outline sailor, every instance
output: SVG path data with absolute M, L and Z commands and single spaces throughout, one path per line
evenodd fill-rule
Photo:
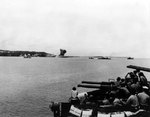
M 135 72 L 131 72 L 127 75 L 126 80 L 126 84 L 129 91 L 132 92 L 133 89 L 137 92 L 135 93 L 139 92 L 140 87 L 141 89 L 141 84 L 138 80 L 138 78 L 136 74 L 137 71 L 133 71 Z
M 71 91 L 71 103 L 73 104 L 77 104 L 78 100 L 79 102 L 78 97 L 78 92 L 76 88 L 77 87 L 73 87 Z
M 119 77 L 117 77 L 115 84 L 117 87 L 120 87 L 121 82 L 121 78 Z
M 139 93 L 138 92 L 138 97 L 140 105 L 141 108 L 145 108 L 149 106 L 150 104 L 150 97 L 147 93 L 149 89 L 148 88 L 147 86 L 143 86 L 142 89 L 143 87 L 143 91 Z
M 79 100 L 81 105 L 85 104 L 88 98 L 88 93 L 86 92 L 82 92 L 84 93 L 80 93 L 78 94 L 78 98 Z
M 135 79 L 138 79 L 138 75 L 137 74 L 141 71 L 139 70 L 134 70 L 133 73 Z
M 126 105 L 134 108 L 137 109 L 139 108 L 139 103 L 137 95 L 135 90 L 134 89 L 130 92 L 131 94 L 127 100 L 126 103 Z
M 124 104 L 123 100 L 122 102 L 122 97 L 121 99 L 118 91 L 115 95 L 115 97 L 113 103 L 114 106 L 123 106 Z
M 129 82 L 133 83 L 133 80 L 134 76 L 133 72 L 131 72 L 127 73 L 127 75 L 125 77 L 125 81 L 128 85 Z
M 109 100 L 110 96 L 109 92 L 106 92 L 104 99 L 102 100 L 102 104 L 105 105 L 110 105 L 110 101 Z
M 76 87 L 73 87 L 71 93 L 71 97 L 73 98 L 77 98 L 78 94 L 78 90 L 77 92 Z
M 121 83 L 121 87 L 117 88 L 119 89 L 118 94 L 120 98 L 128 98 L 130 95 L 130 93 L 125 83 Z
M 126 82 L 126 87 L 129 91 L 130 93 L 132 89 L 131 85 L 132 85 L 131 81 L 127 81 L 129 82 Z
M 49 108 L 53 111 L 54 115 L 54 117 L 59 117 L 60 111 L 59 106 L 60 108 L 60 103 L 56 102 L 51 102 L 51 105 L 50 103 Z
M 132 91 L 134 89 L 136 92 L 137 94 L 140 90 L 141 92 L 141 83 L 135 79 L 134 78 L 132 85 L 131 83 L 131 87 L 130 87 Z
M 114 91 L 114 90 L 110 92 L 109 95 L 109 100 L 110 104 L 113 104 L 113 102 L 115 98 L 117 91 Z
M 138 76 L 139 74 L 139 79 L 142 86 L 147 86 L 148 85 L 147 80 L 147 79 L 143 73 L 144 72 L 139 72 Z
M 126 83 L 124 78 L 121 79 L 121 84 L 125 84 Z

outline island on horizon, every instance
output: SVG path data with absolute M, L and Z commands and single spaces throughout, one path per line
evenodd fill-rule
M 56 57 L 56 55 L 44 52 L 32 51 L 18 51 L 4 50 L 0 50 L 0 56 L 7 56 L 14 57 L 18 57 L 26 55 L 30 55 L 32 57 Z

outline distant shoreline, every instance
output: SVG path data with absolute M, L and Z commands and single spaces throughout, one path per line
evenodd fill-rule
M 17 50 L 19 51 L 5 50 L 0 50 L 0 57 L 18 57 L 22 56 L 23 57 L 26 53 L 26 55 L 30 54 L 32 58 L 33 57 L 50 57 L 65 58 L 85 58 L 83 57 L 87 58 L 89 57 L 96 58 L 106 57 L 113 58 L 126 58 L 124 59 L 131 58 L 128 56 L 60 56 L 58 55 L 57 57 L 57 55 L 45 52 L 37 51 L 25 51 Z M 131 57 L 132 58 L 134 59 L 134 57 Z M 141 56 L 140 58 L 142 58 Z
M 16 51 L 4 50 L 0 50 L 0 56 L 9 57 L 18 57 L 26 55 L 30 55 L 32 57 L 55 57 L 56 55 L 44 52 L 32 51 Z

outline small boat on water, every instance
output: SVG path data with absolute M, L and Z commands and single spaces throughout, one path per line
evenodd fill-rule
M 95 90 L 87 92 L 83 92 L 78 94 L 78 99 L 73 100 L 75 99 L 70 98 L 68 102 L 51 102 L 51 105 L 50 103 L 49 107 L 54 114 L 54 117 L 150 117 L 150 105 L 142 106 L 141 105 L 134 107 L 127 105 L 117 105 L 108 104 L 105 100 L 106 97 L 110 99 L 111 95 L 108 95 L 108 92 L 116 91 L 116 90 L 120 89 L 120 85 L 117 85 L 117 81 L 114 79 L 110 79 L 107 81 L 100 82 L 90 81 L 82 81 L 81 84 L 78 85 L 78 87 L 87 88 L 94 88 Z M 130 65 L 126 67 L 129 68 L 139 71 L 137 72 L 141 71 L 150 72 L 150 68 L 142 67 L 140 66 Z M 127 95 L 122 95 L 122 93 L 121 92 L 117 93 L 119 94 L 123 97 L 121 99 L 125 101 L 127 100 Z M 150 94 L 150 81 L 147 81 L 147 86 L 145 87 L 148 87 L 147 92 L 148 90 L 148 94 Z
M 107 60 L 111 60 L 111 57 L 107 57 L 102 56 L 98 57 L 89 57 L 89 59 L 98 59 Z
M 89 59 L 94 59 L 94 57 L 89 57 Z
M 129 60 L 133 60 L 135 58 L 131 57 L 126 58 Z
M 112 59 L 109 57 L 99 57 L 98 59 L 110 60 Z

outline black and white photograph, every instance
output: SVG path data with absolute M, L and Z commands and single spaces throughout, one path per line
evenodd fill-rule
M 0 3 L 0 117 L 150 117 L 150 0 L 1 0 Z

